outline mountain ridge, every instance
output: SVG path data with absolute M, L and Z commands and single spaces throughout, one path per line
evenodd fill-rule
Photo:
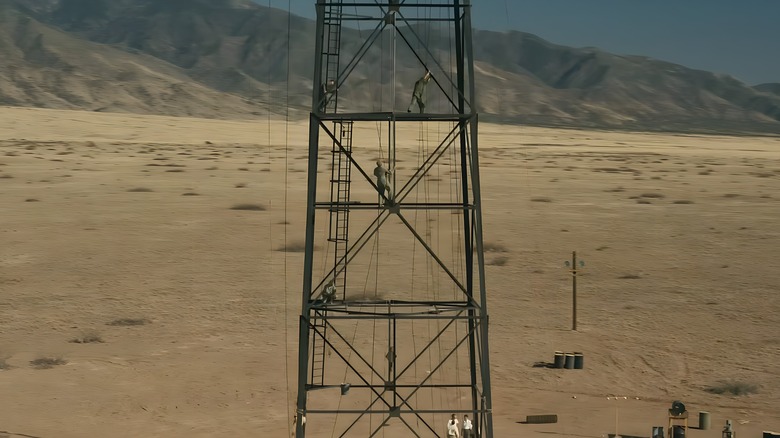
M 36 22 L 37 33 L 61 32 L 69 45 L 83 42 L 83 56 L 48 58 L 53 62 L 68 61 L 75 76 L 85 68 L 94 76 L 99 74 L 76 61 L 97 50 L 104 57 L 122 59 L 119 63 L 127 68 L 127 56 L 142 57 L 146 70 L 161 71 L 192 88 L 190 94 L 207 93 L 208 99 L 182 96 L 180 101 L 197 100 L 184 112 L 160 104 L 144 104 L 145 99 L 154 98 L 155 90 L 139 94 L 130 89 L 126 101 L 133 97 L 141 103 L 122 107 L 128 111 L 219 117 L 256 114 L 263 105 L 278 106 L 281 95 L 294 107 L 304 111 L 311 102 L 312 85 L 314 22 L 297 16 L 288 17 L 285 11 L 259 6 L 248 0 L 27 0 L 22 8 L 17 0 L 0 0 L 0 5 L 12 5 L 18 14 Z M 478 109 L 484 119 L 507 123 L 618 129 L 684 131 L 688 130 L 780 133 L 780 95 L 769 85 L 750 87 L 731 77 L 693 69 L 641 56 L 618 56 L 593 48 L 574 48 L 553 44 L 533 35 L 516 31 L 502 33 L 474 30 L 475 71 L 478 88 Z M 389 80 L 387 53 L 373 46 L 340 92 L 340 102 L 355 110 L 371 110 L 379 107 L 405 108 L 409 97 L 407 88 L 420 74 L 420 68 L 410 50 L 399 43 L 394 69 L 397 73 L 395 83 Z M 46 38 L 37 43 L 31 35 L 23 57 L 15 56 L 15 69 L 35 71 L 42 66 L 30 58 L 59 50 L 57 42 Z M 435 29 L 417 29 L 426 31 L 431 53 L 443 60 L 449 56 L 446 35 Z M 356 52 L 365 32 L 343 28 L 344 59 Z M 10 95 L 32 86 L 25 82 L 13 90 L 10 84 L 0 88 L 0 103 L 8 104 Z M 48 106 L 46 99 L 14 99 L 12 105 Z M 81 101 L 72 99 L 70 105 L 87 109 L 110 106 L 92 104 L 82 95 Z M 105 72 L 109 80 L 122 84 L 122 77 L 138 82 L 131 75 Z M 431 108 L 441 107 L 444 95 L 433 93 Z M 288 18 L 291 24 L 289 52 L 287 48 Z M 0 55 L 9 48 L 0 45 Z

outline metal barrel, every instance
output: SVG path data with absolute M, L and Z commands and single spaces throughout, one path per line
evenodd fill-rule
M 554 368 L 564 368 L 564 353 L 561 351 L 556 351 L 554 354 Z
M 574 355 L 574 369 L 583 369 L 584 365 L 584 356 L 582 352 L 575 352 Z
M 574 369 L 574 354 L 572 353 L 565 353 L 565 360 L 564 367 L 567 369 Z
M 711 426 L 710 415 L 710 413 L 705 411 L 700 411 L 699 414 L 699 430 L 709 430 Z

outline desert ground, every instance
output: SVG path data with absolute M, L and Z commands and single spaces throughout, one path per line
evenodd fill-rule
M 296 390 L 298 321 L 303 253 L 281 250 L 303 239 L 308 122 L 278 120 L 229 121 L 0 107 L 0 437 L 288 437 Z M 494 423 L 497 437 L 603 437 L 615 433 L 617 412 L 620 435 L 647 437 L 652 427 L 664 425 L 672 400 L 683 400 L 691 413 L 691 427 L 699 410 L 712 413 L 712 430 L 689 430 L 689 437 L 719 437 L 725 419 L 733 419 L 739 438 L 758 437 L 763 430 L 780 429 L 780 282 L 777 275 L 780 258 L 780 138 L 657 134 L 551 129 L 480 124 L 480 141 L 485 241 L 491 243 L 486 270 L 489 300 Z M 578 280 L 578 331 L 571 331 L 571 276 L 563 264 L 575 250 L 586 263 Z M 585 369 L 572 371 L 534 366 L 552 360 L 555 350 L 585 352 Z M 521 424 L 527 414 L 558 414 L 559 422 L 545 425 Z M 414 148 L 414 128 L 399 131 L 399 142 Z M 306 436 L 331 436 L 331 432 L 309 429 Z M 238 204 L 258 204 L 255 210 L 232 210 Z

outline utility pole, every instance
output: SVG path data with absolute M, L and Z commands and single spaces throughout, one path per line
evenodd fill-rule
M 570 267 L 570 271 L 572 274 L 572 330 L 575 331 L 577 330 L 577 276 L 579 271 L 578 266 L 583 269 L 584 265 L 584 261 L 580 260 L 579 263 L 577 259 L 576 251 L 572 251 L 572 258 L 571 262 L 565 262 L 565 266 Z

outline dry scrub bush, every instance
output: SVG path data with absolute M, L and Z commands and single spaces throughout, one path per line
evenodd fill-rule
M 30 360 L 30 364 L 33 368 L 41 370 L 42 369 L 49 369 L 59 365 L 63 365 L 68 362 L 62 358 L 57 358 L 43 357 L 42 358 L 38 358 L 31 361 Z
M 107 325 L 114 326 L 136 326 L 145 325 L 151 322 L 147 319 L 143 318 L 120 318 L 107 323 Z
M 715 385 L 705 388 L 705 391 L 714 394 L 728 394 L 736 396 L 740 396 L 752 394 L 758 392 L 758 385 L 736 381 L 723 381 Z
M 279 248 L 278 251 L 289 252 L 297 253 L 305 251 L 305 243 L 302 241 L 293 241 L 288 243 L 284 246 Z
M 266 207 L 262 205 L 258 204 L 236 204 L 230 208 L 231 210 L 252 211 L 265 211 Z
M 72 339 L 68 342 L 73 343 L 83 344 L 94 343 L 103 343 L 104 341 L 98 333 L 94 331 L 89 331 L 81 334 L 75 338 Z

